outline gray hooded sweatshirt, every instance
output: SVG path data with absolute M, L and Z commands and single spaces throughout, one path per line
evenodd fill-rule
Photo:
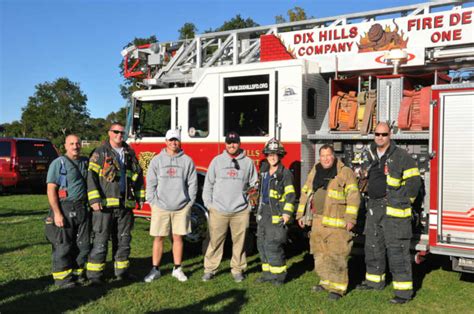
M 223 153 L 215 157 L 211 162 L 206 176 L 202 195 L 204 203 L 207 208 L 213 208 L 221 212 L 228 213 L 235 213 L 249 208 L 248 204 L 248 200 L 246 192 L 248 188 L 255 185 L 258 179 L 257 172 L 253 161 L 242 152 L 235 158 L 240 169 L 236 169 L 235 162 L 232 161 L 233 158 L 225 151 Z
M 195 166 L 191 158 L 181 150 L 177 155 L 171 156 L 167 153 L 165 148 L 156 156 L 151 161 L 148 168 L 146 180 L 146 201 L 150 204 L 165 210 L 174 211 L 178 210 L 188 205 L 193 205 L 196 198 L 198 184 Z

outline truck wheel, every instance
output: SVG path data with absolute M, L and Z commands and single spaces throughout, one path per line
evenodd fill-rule
M 201 247 L 207 238 L 208 230 L 208 213 L 204 206 L 196 202 L 191 209 L 190 219 L 191 221 L 191 233 L 185 236 L 184 240 L 190 249 L 197 252 L 202 251 Z

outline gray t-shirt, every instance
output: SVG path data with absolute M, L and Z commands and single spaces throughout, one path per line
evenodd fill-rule
M 52 183 L 57 184 L 59 189 L 61 184 L 60 181 L 61 159 L 63 159 L 64 164 L 66 171 L 67 194 L 66 201 L 72 201 L 84 199 L 87 199 L 87 187 L 85 179 L 87 175 L 88 159 L 84 157 L 80 157 L 79 159 L 75 160 L 68 159 L 64 156 L 56 158 L 49 167 L 47 177 L 47 183 Z M 77 167 L 77 168 L 72 164 L 73 162 Z

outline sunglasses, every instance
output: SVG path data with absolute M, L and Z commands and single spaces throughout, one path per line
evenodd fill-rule
M 116 130 L 109 130 L 109 131 L 114 133 L 115 134 L 119 134 L 123 135 L 126 133 L 124 131 Z
M 240 170 L 240 166 L 237 160 L 236 159 L 232 159 L 233 165 L 234 163 L 234 167 L 236 170 Z
M 379 133 L 375 132 L 375 136 L 377 137 L 382 136 L 382 137 L 386 137 L 390 134 L 388 133 Z

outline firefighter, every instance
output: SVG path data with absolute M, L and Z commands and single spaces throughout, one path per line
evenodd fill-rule
M 108 132 L 109 140 L 92 152 L 89 162 L 87 186 L 88 190 L 88 200 L 93 210 L 92 217 L 93 242 L 87 265 L 87 277 L 94 284 L 102 284 L 108 245 L 108 239 L 112 238 L 112 252 L 116 278 L 120 280 L 133 278 L 128 271 L 130 250 L 131 232 L 133 225 L 133 210 L 137 203 L 140 209 L 145 199 L 142 171 L 135 156 L 134 151 L 123 141 L 124 127 L 118 123 L 113 123 Z
M 66 154 L 55 159 L 49 167 L 47 177 L 47 193 L 50 206 L 50 212 L 46 220 L 45 230 L 46 236 L 52 245 L 52 274 L 56 285 L 62 288 L 68 288 L 76 286 L 76 282 L 81 282 L 84 278 L 84 267 L 90 247 L 90 214 L 87 202 L 87 186 L 86 182 L 87 170 L 87 158 L 80 157 L 81 141 L 77 135 L 68 135 L 65 140 Z
M 201 281 L 208 281 L 212 279 L 222 259 L 224 244 L 229 226 L 232 239 L 232 247 L 231 272 L 235 282 L 241 282 L 245 279 L 243 273 L 247 266 L 246 259 L 246 253 L 244 247 L 249 221 L 250 208 L 248 191 L 256 185 L 258 180 L 258 175 L 253 162 L 240 147 L 240 136 L 234 132 L 228 132 L 225 141 L 225 151 L 212 160 L 206 175 L 202 196 L 205 205 L 209 210 L 209 244 L 204 259 L 204 274 Z
M 366 221 L 364 233 L 366 238 L 365 243 L 366 279 L 358 288 L 365 290 L 380 290 L 384 288 L 385 284 L 386 253 L 392 274 L 395 297 L 390 302 L 394 304 L 402 304 L 411 300 L 413 293 L 412 266 L 410 256 L 410 242 L 412 235 L 412 210 L 411 206 L 419 192 L 421 184 L 420 174 L 415 161 L 410 157 L 406 151 L 396 146 L 395 142 L 391 140 L 391 129 L 387 123 L 379 123 L 375 130 L 375 139 L 369 150 L 367 167 L 368 177 L 368 201 Z
M 274 138 L 267 142 L 263 150 L 267 162 L 263 163 L 260 172 L 260 200 L 257 215 L 257 245 L 262 263 L 262 275 L 256 280 L 259 282 L 271 282 L 275 285 L 279 285 L 283 284 L 287 274 L 287 269 L 284 248 L 283 247 L 287 240 L 287 225 L 294 213 L 295 193 L 292 173 L 282 165 L 281 159 L 285 156 L 286 152 L 282 144 Z
M 333 147 L 325 143 L 319 150 L 320 160 L 311 170 L 302 189 L 297 215 L 298 224 L 303 228 L 305 224 L 303 217 L 306 208 L 312 208 L 313 212 L 311 226 L 310 243 L 315 263 L 315 270 L 320 278 L 319 284 L 313 287 L 312 291 L 329 291 L 328 299 L 337 301 L 346 293 L 348 284 L 348 259 L 352 246 L 353 233 L 351 231 L 355 225 L 360 202 L 360 195 L 356 178 L 352 170 L 335 157 Z

